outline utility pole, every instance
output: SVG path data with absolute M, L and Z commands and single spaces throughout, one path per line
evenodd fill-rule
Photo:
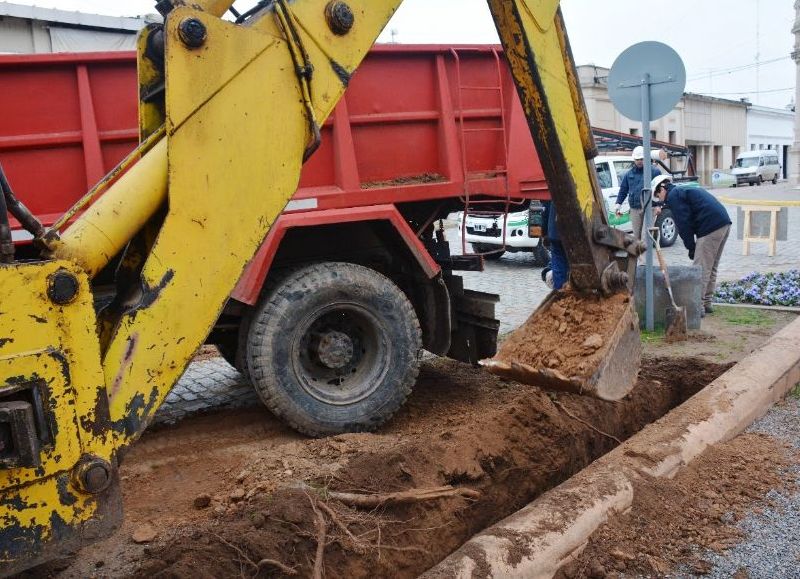
M 761 56 L 760 49 L 760 7 L 761 1 L 757 0 L 756 5 L 756 42 L 757 46 L 756 61 L 756 94 L 755 103 L 760 105 L 760 60 Z
M 796 188 L 800 188 L 800 116 L 798 116 L 798 108 L 800 105 L 800 0 L 795 0 L 794 5 L 796 16 L 792 31 L 795 37 L 794 49 L 791 54 L 796 66 L 796 77 L 795 110 L 794 142 L 790 152 L 788 173 L 790 184 Z

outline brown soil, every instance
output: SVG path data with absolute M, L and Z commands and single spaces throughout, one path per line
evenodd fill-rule
M 669 410 L 721 374 L 728 366 L 688 359 L 679 362 L 680 373 L 672 361 L 646 361 L 637 389 L 621 403 L 607 403 L 570 394 L 548 395 L 536 387 L 505 381 L 464 364 L 440 359 L 425 363 L 415 392 L 405 408 L 381 433 L 344 435 L 321 440 L 303 439 L 260 410 L 212 415 L 188 420 L 177 426 L 148 432 L 126 458 L 122 471 L 127 521 L 118 535 L 82 551 L 77 558 L 44 571 L 64 577 L 154 575 L 174 577 L 281 576 L 291 569 L 310 577 L 320 548 L 326 577 L 413 577 L 437 563 L 476 532 L 515 511 L 582 468 Z M 480 496 L 460 496 L 366 509 L 348 506 L 328 494 L 334 491 L 367 494 L 429 489 L 446 485 L 478 492 Z M 138 529 L 137 538 L 155 534 L 155 540 L 141 545 L 131 541 Z
M 727 443 L 709 449 L 702 457 L 679 473 L 673 480 L 649 479 L 636 485 L 633 506 L 627 513 L 613 518 L 594 534 L 585 550 L 558 575 L 563 578 L 635 576 L 662 576 L 682 566 L 698 574 L 709 572 L 711 565 L 694 554 L 693 545 L 721 553 L 739 542 L 742 533 L 733 525 L 744 513 L 762 508 L 771 502 L 764 497 L 772 489 L 792 490 L 793 483 L 785 481 L 785 468 L 798 460 L 796 453 L 767 436 L 759 434 L 744 434 Z
M 221 355 L 217 347 L 213 345 L 207 344 L 203 344 L 197 351 L 195 355 L 192 360 L 194 362 L 202 361 L 206 360 L 220 357 Z
M 442 182 L 448 180 L 443 176 L 436 173 L 424 173 L 419 175 L 409 176 L 388 180 L 365 182 L 361 184 L 361 189 L 370 189 L 408 185 Z
M 549 307 L 537 309 L 525 323 L 506 337 L 499 347 L 495 360 L 525 364 L 537 368 L 550 368 L 568 377 L 588 375 L 594 372 L 606 351 L 609 340 L 624 312 L 629 307 L 630 297 L 621 293 L 603 300 L 598 296 L 559 291 Z

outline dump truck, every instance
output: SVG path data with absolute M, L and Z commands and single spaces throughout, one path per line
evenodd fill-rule
M 288 269 L 324 263 L 358 264 L 382 274 L 409 299 L 413 308 L 401 309 L 409 324 L 419 324 L 424 349 L 472 363 L 495 354 L 498 323 L 493 312 L 496 296 L 465 288 L 457 271 L 482 269 L 479 256 L 450 255 L 451 246 L 461 255 L 469 247 L 433 241 L 431 224 L 455 211 L 468 217 L 460 234 L 485 259 L 497 259 L 503 251 L 533 251 L 535 265 L 546 266 L 550 258 L 541 240 L 542 202 L 550 201 L 550 193 L 501 46 L 478 45 L 385 45 L 372 47 L 328 120 L 322 124 L 321 147 L 302 168 L 299 186 L 243 274 L 208 339 L 233 364 L 248 375 L 245 351 L 253 336 L 248 327 L 256 311 L 276 291 Z M 108 53 L 0 55 L 0 83 L 9 89 L 0 94 L 0 162 L 17 195 L 44 225 L 49 227 L 88 189 L 138 145 L 136 52 Z M 374 428 L 391 415 L 414 383 L 420 357 L 399 357 L 388 347 L 381 356 L 362 358 L 339 389 L 357 392 L 365 380 L 375 392 L 388 388 L 397 396 L 397 403 L 383 408 L 380 415 L 365 408 L 367 399 L 349 401 L 347 423 L 326 421 L 331 403 L 320 398 L 300 416 L 286 416 L 299 430 L 315 436 L 362 428 Z M 250 377 L 259 392 L 302 388 L 305 381 L 325 378 L 330 368 L 291 361 L 272 372 Z M 100 301 L 114 295 L 114 274 L 119 260 L 113 260 L 93 281 L 93 292 Z M 13 218 L 10 223 L 19 258 L 35 257 L 30 234 Z M 392 372 L 375 375 L 368 366 L 378 367 L 393 358 Z M 377 324 L 384 314 L 374 309 L 369 323 Z M 446 292 L 436 289 L 444 280 Z
M 267 0 L 240 14 L 229 0 L 160 0 L 156 6 L 165 18 L 163 25 L 149 25 L 138 38 L 138 146 L 60 217 L 46 227 L 15 195 L 9 179 L 0 180 L 0 284 L 4 297 L 0 336 L 0 573 L 8 575 L 60 556 L 115 531 L 122 517 L 118 466 L 125 450 L 137 441 L 199 347 L 232 314 L 225 308 L 247 268 L 297 191 L 303 164 L 322 152 L 326 123 L 375 39 L 401 2 L 377 0 Z M 406 220 L 394 224 L 410 229 L 416 241 L 397 239 L 398 253 L 425 251 L 438 268 L 402 272 L 404 283 L 392 281 L 381 262 L 287 260 L 280 276 L 266 282 L 260 292 L 268 297 L 249 312 L 249 324 L 234 324 L 239 333 L 235 354 L 254 382 L 283 371 L 301 374 L 300 388 L 264 388 L 260 395 L 272 410 L 298 428 L 310 405 L 326 404 L 325 420 L 337 430 L 368 430 L 404 401 L 411 382 L 393 373 L 426 348 L 436 352 L 452 351 L 449 301 L 463 299 L 438 262 L 449 263 L 433 206 L 413 231 Z M 569 302 L 571 315 L 558 323 L 590 353 L 568 370 L 556 360 L 537 361 L 533 342 L 517 339 L 515 352 L 486 364 L 494 372 L 607 399 L 621 397 L 632 387 L 638 366 L 638 328 L 629 295 L 641 243 L 609 226 L 592 160 L 596 152 L 557 1 L 488 0 L 554 207 L 571 268 L 570 291 L 552 294 L 520 334 L 539 327 L 536 319 L 564 318 Z M 428 339 L 412 314 L 415 292 L 422 290 L 423 308 L 437 311 Z M 341 210 L 327 237 L 305 239 L 307 245 L 337 244 L 338 225 L 352 222 L 353 209 Z M 33 238 L 24 256 L 16 252 L 8 212 Z M 579 322 L 590 317 L 598 307 L 607 326 L 603 343 L 597 343 L 598 328 Z M 353 422 L 351 409 L 356 403 L 367 418 Z M 466 308 L 475 321 L 484 315 L 480 308 Z M 111 290 L 100 279 L 114 269 Z M 389 373 L 391 388 L 374 389 Z
M 245 350 L 255 336 L 248 331 L 256 312 L 281 288 L 288 270 L 326 265 L 327 271 L 352 270 L 350 263 L 363 266 L 360 277 L 382 274 L 378 279 L 403 300 L 393 315 L 421 332 L 422 347 L 431 352 L 474 363 L 495 353 L 498 325 L 493 312 L 497 296 L 465 288 L 457 271 L 482 269 L 481 256 L 452 255 L 444 232 L 431 227 L 452 212 L 504 215 L 509 207 L 518 213 L 539 215 L 550 195 L 512 79 L 499 46 L 453 45 L 383 46 L 372 47 L 328 120 L 321 125 L 322 142 L 318 151 L 304 164 L 297 189 L 238 282 L 207 341 L 217 345 L 227 360 L 249 375 L 260 393 L 276 389 L 302 389 L 305 382 L 332 378 L 326 365 L 301 365 L 299 359 L 281 360 L 276 371 L 252 376 L 247 368 Z M 138 145 L 136 53 L 124 53 L 0 55 L 0 83 L 9 88 L 0 95 L 0 162 L 16 194 L 48 228 L 88 189 Z M 346 430 L 374 428 L 393 413 L 413 386 L 420 362 L 419 356 L 400 356 L 393 350 L 401 345 L 392 338 L 378 356 L 365 357 L 338 374 L 348 376 L 336 389 L 353 391 L 346 422 L 326 421 L 332 402 L 319 395 L 315 405 L 306 405 L 303 416 L 286 416 L 299 430 L 312 435 L 334 434 Z M 391 332 L 401 327 L 397 320 L 384 324 L 385 312 L 373 307 L 359 330 L 344 328 L 354 339 L 377 340 L 381 324 Z M 36 257 L 31 235 L 13 218 L 10 223 L 18 257 Z M 92 282 L 99 300 L 114 295 L 115 258 Z M 396 400 L 378 413 L 368 409 L 361 387 L 364 383 L 376 393 L 388 388 Z M 539 233 L 525 229 L 529 243 L 542 249 Z M 329 281 L 320 281 L 311 293 L 328 291 Z M 291 304 L 297 315 L 313 304 Z M 319 344 L 311 343 L 312 356 L 319 357 Z M 379 371 L 391 359 L 390 372 Z

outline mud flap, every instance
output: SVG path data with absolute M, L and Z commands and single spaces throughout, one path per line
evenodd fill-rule
M 481 361 L 481 365 L 494 374 L 547 389 L 573 392 L 611 401 L 619 400 L 631 391 L 637 379 L 641 358 L 641 345 L 637 315 L 630 296 L 620 295 L 602 298 L 594 294 L 583 294 L 576 292 L 553 292 L 521 327 L 510 334 L 494 358 Z
M 499 300 L 499 295 L 465 289 L 463 285 L 463 279 L 459 276 L 449 276 L 446 281 L 450 295 L 452 328 L 451 333 L 451 343 L 448 357 L 461 361 L 476 364 L 483 359 L 495 355 L 497 348 L 497 339 L 500 323 L 495 317 L 495 305 Z

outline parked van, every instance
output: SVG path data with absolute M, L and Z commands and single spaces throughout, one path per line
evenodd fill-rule
M 781 169 L 778 157 L 777 151 L 773 150 L 756 150 L 742 153 L 738 156 L 732 169 L 733 174 L 737 180 L 737 185 L 745 183 L 761 185 L 765 181 L 770 181 L 776 185 Z

